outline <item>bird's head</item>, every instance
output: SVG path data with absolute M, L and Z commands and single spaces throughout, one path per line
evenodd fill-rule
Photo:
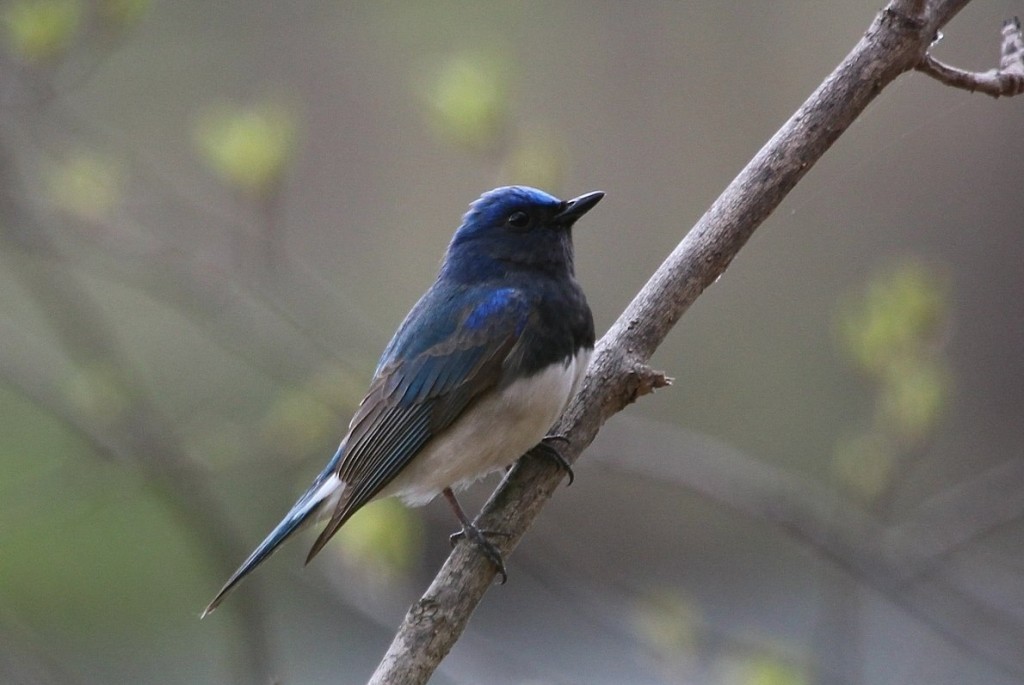
M 523 186 L 508 186 L 489 191 L 471 204 L 449 246 L 442 272 L 454 277 L 481 278 L 515 269 L 573 273 L 573 254 L 571 230 L 574 223 L 601 200 L 603 192 L 593 192 L 565 201 L 537 189 Z

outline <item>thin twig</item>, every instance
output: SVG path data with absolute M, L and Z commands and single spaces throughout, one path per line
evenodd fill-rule
M 914 68 L 947 85 L 973 92 L 980 92 L 996 98 L 1024 94 L 1024 39 L 1019 18 L 1014 18 L 1005 22 L 1002 29 L 1003 38 L 999 68 L 983 72 L 972 72 L 947 65 L 934 58 L 930 53 L 926 53 L 919 64 Z

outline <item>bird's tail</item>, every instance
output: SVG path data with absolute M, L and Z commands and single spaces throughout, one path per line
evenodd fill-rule
M 310 517 L 324 510 L 324 506 L 334 503 L 343 490 L 342 483 L 336 474 L 326 469 L 314 482 L 312 486 L 295 504 L 283 519 L 232 575 L 201 614 L 200 618 L 204 618 L 216 609 L 230 591 L 243 579 L 274 552 L 280 544 L 305 524 L 310 521 Z

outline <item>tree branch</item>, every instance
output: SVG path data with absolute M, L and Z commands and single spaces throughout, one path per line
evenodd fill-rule
M 79 432 L 97 452 L 135 464 L 150 484 L 155 485 L 175 514 L 187 523 L 211 558 L 225 561 L 245 553 L 239 539 L 228 532 L 231 528 L 210 488 L 147 393 L 137 373 L 133 373 L 113 329 L 87 289 L 62 262 L 37 259 L 36 253 L 57 254 L 48 231 L 22 203 L 16 201 L 18 184 L 6 143 L 0 138 L 0 214 L 6 219 L 0 227 L 0 256 L 10 262 L 8 270 L 31 297 L 51 329 L 68 366 L 102 370 L 126 406 L 104 423 L 75 410 L 48 379 L 54 376 L 54 369 L 41 368 L 47 360 L 31 355 L 2 354 L 3 370 L 0 376 L 69 427 Z M 245 657 L 239 661 L 239 683 L 265 679 L 270 670 L 263 610 L 257 603 L 239 609 L 246 620 L 239 622 L 240 644 Z
M 980 73 L 967 71 L 944 64 L 927 53 L 915 68 L 947 85 L 973 92 L 978 91 L 996 98 L 1024 94 L 1024 39 L 1019 18 L 1005 21 L 1002 30 L 1003 38 L 999 68 Z
M 891 527 L 886 533 L 884 543 L 893 555 L 898 552 L 904 557 L 901 567 L 905 578 L 914 579 L 934 571 L 942 560 L 979 537 L 1001 526 L 1024 517 L 1024 459 L 1010 459 L 955 487 L 932 497 L 920 505 L 909 518 Z
M 567 459 L 574 461 L 607 419 L 646 392 L 665 383 L 665 379 L 645 365 L 675 323 L 702 292 L 717 279 L 760 224 L 885 86 L 920 63 L 933 37 L 969 0 L 924 3 L 920 0 L 893 0 L 876 18 L 857 46 L 747 165 L 675 249 L 598 344 L 581 391 L 554 429 L 571 440 L 564 451 Z M 408 685 L 425 683 L 466 627 L 470 615 L 494 579 L 495 568 L 472 547 L 460 543 L 452 553 L 420 600 L 411 607 L 390 647 L 370 681 L 371 685 Z M 477 522 L 482 528 L 502 530 L 510 536 L 496 541 L 504 554 L 509 555 L 564 476 L 553 466 L 533 460 L 521 460 L 486 504 Z
M 856 581 L 870 587 L 966 651 L 981 657 L 1015 677 L 1024 676 L 1024 623 L 1009 614 L 996 612 L 961 588 L 961 584 L 937 572 L 938 559 L 1010 520 L 1019 519 L 1024 503 L 1024 463 L 1013 459 L 925 502 L 903 523 L 888 525 L 830 489 L 704 437 L 680 438 L 680 431 L 644 421 L 632 429 L 620 426 L 613 436 L 601 435 L 599 460 L 615 468 L 682 487 L 752 519 L 771 524 L 834 563 Z

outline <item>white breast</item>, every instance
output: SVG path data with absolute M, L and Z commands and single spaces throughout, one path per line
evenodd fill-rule
M 516 381 L 505 388 L 483 396 L 444 432 L 432 440 L 377 497 L 397 496 L 413 506 L 425 504 L 446 487 L 461 488 L 490 473 L 508 466 L 542 439 L 576 393 L 584 375 L 591 350 L 582 350 L 564 364 L 552 366 L 528 378 Z

